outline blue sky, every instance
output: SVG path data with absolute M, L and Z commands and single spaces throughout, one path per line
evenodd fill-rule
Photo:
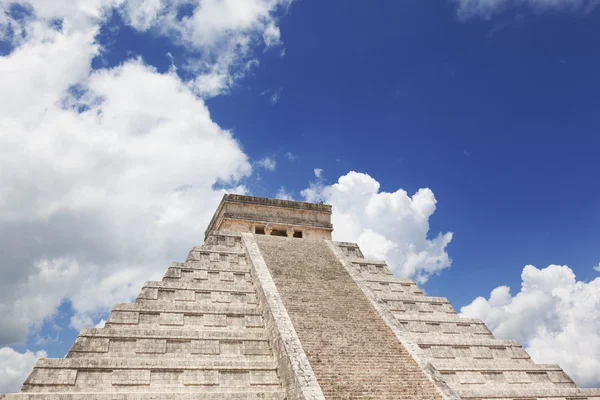
M 399 276 L 421 277 L 427 294 L 448 297 L 456 309 L 485 320 L 498 336 L 520 339 L 526 346 L 538 339 L 547 347 L 529 349 L 537 362 L 559 362 L 581 385 L 600 386 L 600 353 L 566 348 L 549 355 L 571 328 L 600 349 L 599 323 L 574 317 L 575 308 L 586 309 L 600 318 L 598 228 L 600 224 L 599 149 L 600 112 L 600 10 L 596 1 L 473 1 L 337 2 L 252 0 L 253 7 L 218 8 L 218 1 L 153 1 L 142 6 L 134 0 L 89 0 L 88 9 L 30 1 L 0 0 L 0 89 L 3 93 L 0 149 L 0 215 L 5 288 L 0 310 L 8 310 L 1 345 L 17 350 L 0 358 L 0 367 L 26 359 L 24 371 L 5 372 L 3 390 L 12 390 L 43 350 L 51 357 L 63 357 L 81 327 L 92 326 L 105 318 L 113 303 L 132 300 L 142 281 L 160 277 L 170 261 L 183 259 L 192 244 L 197 244 L 223 189 L 272 198 L 285 193 L 296 200 L 328 200 L 343 215 L 336 226 L 342 238 L 359 242 L 372 256 L 384 255 Z M 363 208 L 348 206 L 354 197 L 366 193 Z M 593 370 L 583 372 L 575 365 L 584 355 Z M 423 203 L 407 200 L 423 187 Z M 418 252 L 427 266 L 410 267 Z M 23 295 L 39 293 L 38 303 L 25 302 Z M 531 322 L 528 316 L 541 313 L 551 317 Z M 492 289 L 511 286 L 509 296 L 500 289 L 488 300 Z M 27 316 L 9 327 L 16 312 Z M 567 290 L 568 296 L 555 295 L 557 287 Z M 377 248 L 376 241 L 389 243 L 390 248 Z M 402 188 L 407 194 L 386 197 Z M 437 242 L 438 233 L 453 233 Z M 530 323 L 531 330 L 512 327 Z M 416 251 L 401 250 L 412 243 Z M 314 196 L 304 190 L 312 184 Z

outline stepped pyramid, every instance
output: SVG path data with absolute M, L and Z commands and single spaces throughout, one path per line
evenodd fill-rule
M 225 194 L 207 230 L 204 245 L 192 249 L 184 263 L 172 263 L 162 281 L 145 283 L 134 304 L 116 304 L 104 328 L 82 330 L 65 359 L 40 359 L 18 394 L 0 395 L 2 400 L 215 399 L 405 399 L 600 400 L 600 389 L 579 389 L 558 365 L 536 364 L 516 341 L 496 339 L 480 320 L 459 317 L 446 298 L 425 296 L 413 280 L 394 278 L 384 261 L 366 260 L 356 244 L 331 242 L 331 206 Z

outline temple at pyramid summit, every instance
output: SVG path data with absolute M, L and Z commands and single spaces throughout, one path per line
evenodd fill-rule
M 332 241 L 331 206 L 237 195 L 224 195 L 207 229 L 203 245 L 192 248 L 185 262 L 172 262 L 161 281 L 147 281 L 132 304 L 116 304 L 103 328 L 83 329 L 64 359 L 40 359 L 18 394 L 0 395 L 3 400 L 216 399 L 318 400 L 323 399 L 405 399 L 600 400 L 600 389 L 580 389 L 557 364 L 536 364 L 517 341 L 496 339 L 480 319 L 460 318 L 446 298 L 426 296 L 413 280 L 395 278 L 384 261 L 366 259 L 357 244 Z

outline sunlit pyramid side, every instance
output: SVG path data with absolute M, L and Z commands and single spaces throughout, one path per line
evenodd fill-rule
M 394 277 L 384 261 L 367 260 L 356 243 L 332 242 L 331 206 L 327 205 L 225 194 L 206 231 L 204 244 L 191 250 L 185 262 L 172 263 L 161 281 L 146 282 L 133 304 L 116 304 L 103 328 L 83 329 L 64 359 L 40 359 L 18 394 L 0 395 L 0 399 L 82 399 L 429 399 L 600 400 L 600 389 L 579 389 L 558 365 L 535 364 L 517 341 L 496 339 L 480 319 L 460 318 L 446 298 L 425 296 L 414 281 Z

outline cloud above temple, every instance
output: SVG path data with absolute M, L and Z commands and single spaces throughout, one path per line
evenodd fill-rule
M 426 188 L 421 189 L 410 197 L 406 191 L 399 189 L 392 193 L 380 191 L 380 184 L 369 175 L 352 171 L 339 178 L 338 182 L 332 185 L 326 185 L 322 179 L 322 171 L 318 172 L 316 181 L 301 193 L 307 201 L 323 201 L 333 206 L 334 240 L 354 242 L 359 244 L 366 257 L 386 260 L 396 276 L 413 278 L 420 283 L 426 282 L 430 276 L 450 267 L 451 261 L 446 249 L 452 238 L 452 232 L 440 233 L 429 240 L 429 219 L 436 210 L 436 200 L 432 191 Z
M 461 316 L 482 319 L 498 338 L 518 340 L 526 349 L 536 363 L 558 363 L 579 385 L 589 387 L 600 386 L 600 314 L 600 277 L 589 282 L 577 281 L 574 272 L 567 266 L 551 265 L 542 269 L 527 264 L 523 270 L 521 276 L 522 282 L 520 291 L 513 296 L 508 286 L 499 286 L 491 292 L 489 298 L 479 297 L 468 305 L 461 308 Z
M 242 180 L 253 172 L 248 158 L 233 135 L 214 123 L 201 96 L 223 93 L 253 65 L 252 50 L 257 47 L 273 46 L 281 41 L 273 12 L 290 1 L 253 0 L 145 2 L 110 0 L 92 0 L 83 2 L 32 0 L 26 1 L 0 0 L 0 40 L 9 44 L 10 52 L 0 57 L 0 93 L 11 93 L 0 100 L 0 261 L 3 277 L 0 286 L 0 346 L 24 341 L 30 332 L 55 315 L 60 305 L 69 301 L 75 313 L 70 324 L 75 327 L 98 322 L 104 312 L 116 302 L 130 301 L 144 280 L 158 278 L 172 260 L 183 258 L 192 244 L 197 243 L 224 191 L 245 193 Z M 92 61 L 105 50 L 97 35 L 112 13 L 118 13 L 135 29 L 162 36 L 187 49 L 188 59 L 181 62 L 193 78 L 183 81 L 174 68 L 162 74 L 139 58 L 130 58 L 116 67 L 92 69 Z M 169 24 L 184 4 L 188 12 L 176 33 Z M 18 18 L 11 13 L 16 4 L 24 10 Z

